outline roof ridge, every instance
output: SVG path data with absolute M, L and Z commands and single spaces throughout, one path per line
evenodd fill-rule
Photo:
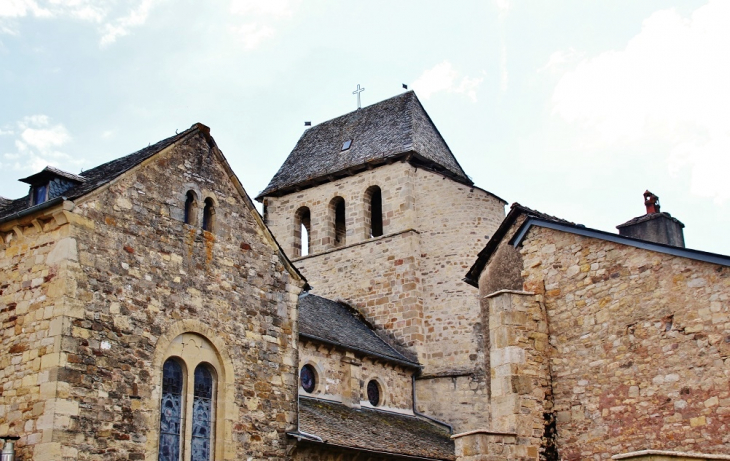
M 139 164 L 157 153 L 190 135 L 198 130 L 204 135 L 210 136 L 205 130 L 205 125 L 197 123 L 188 129 L 129 154 L 109 161 L 82 172 L 79 176 L 84 179 L 80 183 L 64 192 L 64 196 L 70 199 L 75 199 L 91 192 L 106 184 L 130 170 Z M 7 218 L 30 207 L 28 193 L 25 196 L 15 199 L 0 208 L 0 222 Z
M 423 105 L 420 101 L 414 91 L 413 95 L 414 97 L 413 99 L 418 105 L 433 129 L 444 144 L 446 150 L 453 160 L 458 168 L 460 173 L 469 180 L 469 182 L 473 184 L 470 177 L 468 176 L 456 157 L 451 150 L 451 149 L 445 139 L 427 111 Z

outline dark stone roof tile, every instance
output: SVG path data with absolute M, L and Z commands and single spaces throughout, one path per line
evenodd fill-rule
M 376 334 L 361 315 L 354 309 L 348 305 L 311 294 L 305 294 L 299 297 L 299 333 L 304 336 L 352 349 L 411 367 L 419 367 L 418 363 L 413 359 L 405 356 Z
M 80 173 L 80 183 L 65 191 L 63 195 L 71 200 L 82 196 L 94 190 L 111 181 L 140 163 L 173 144 L 196 130 L 207 128 L 199 124 L 194 124 L 191 128 L 174 136 L 170 137 L 124 157 L 119 158 Z M 7 218 L 30 207 L 29 195 L 12 201 L 5 206 L 0 205 L 0 220 Z M 62 171 L 48 166 L 44 171 Z M 63 172 L 65 177 L 76 176 Z
M 655 213 L 647 214 L 634 218 L 622 224 L 615 226 L 619 229 L 626 227 L 644 222 L 653 220 L 662 217 L 667 218 L 679 224 L 683 227 L 686 227 L 676 218 L 672 217 L 669 213 L 664 212 Z
M 454 442 L 450 438 L 448 430 L 419 417 L 381 411 L 367 408 L 353 409 L 339 403 L 300 397 L 299 425 L 302 431 L 318 436 L 322 439 L 322 443 L 357 449 L 363 449 L 401 455 L 443 460 L 455 460 Z
M 412 162 L 437 171 L 467 184 L 472 184 L 412 90 L 397 96 L 322 123 L 306 130 L 280 169 L 257 199 L 270 195 L 282 195 L 301 187 L 313 184 L 318 180 L 326 181 L 329 175 L 350 175 L 349 171 L 369 165 L 376 166 L 398 158 L 408 156 Z M 347 140 L 353 140 L 349 149 L 341 150 Z

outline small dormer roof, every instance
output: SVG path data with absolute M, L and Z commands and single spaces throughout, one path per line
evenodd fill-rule
M 64 171 L 51 166 L 47 166 L 41 171 L 25 178 L 19 179 L 19 181 L 32 185 L 41 183 L 60 177 L 78 183 L 82 183 L 86 181 L 84 177 L 70 173 Z
M 461 167 L 413 91 L 408 92 L 322 123 L 306 130 L 284 163 L 265 189 L 256 199 L 261 199 L 266 196 L 279 196 L 340 177 L 349 176 L 367 168 L 372 168 L 404 158 L 415 165 L 436 171 L 457 181 L 471 185 L 471 181 Z

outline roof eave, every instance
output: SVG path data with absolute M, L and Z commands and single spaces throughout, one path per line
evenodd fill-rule
M 313 438 L 300 435 L 296 432 L 287 432 L 287 435 L 298 439 L 302 442 L 344 449 L 381 455 L 387 455 L 405 459 L 429 461 L 450 461 L 446 458 L 436 457 L 425 457 L 389 451 L 385 451 L 366 449 L 361 447 L 344 445 L 331 443 L 327 441 L 320 441 Z
M 355 175 L 363 171 L 374 169 L 400 161 L 406 161 L 415 167 L 425 169 L 449 178 L 460 183 L 471 187 L 475 187 L 473 181 L 466 176 L 462 177 L 454 173 L 437 163 L 424 157 L 412 150 L 408 150 L 400 153 L 371 160 L 359 165 L 350 167 L 334 172 L 327 173 L 290 185 L 263 191 L 254 198 L 261 203 L 265 197 L 280 197 L 331 182 Z M 500 200 L 505 201 L 498 197 L 495 196 Z
M 424 367 L 418 363 L 387 356 L 386 355 L 345 344 L 332 340 L 326 339 L 315 335 L 299 332 L 299 337 L 308 339 L 308 340 L 327 344 L 347 350 L 359 353 L 367 356 L 374 357 L 384 361 L 415 370 L 420 370 Z

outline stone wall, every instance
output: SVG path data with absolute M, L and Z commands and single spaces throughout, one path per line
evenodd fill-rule
M 416 382 L 416 390 L 417 410 L 422 413 L 448 423 L 453 426 L 455 432 L 461 432 L 488 427 L 490 410 L 488 382 L 488 376 L 483 372 L 465 372 L 459 375 L 439 376 L 427 376 L 419 377 Z
M 420 277 L 423 282 L 425 341 L 428 345 L 426 354 L 420 358 L 428 374 L 481 367 L 484 355 L 483 342 L 484 331 L 480 321 L 481 317 L 478 299 L 478 290 L 462 281 L 465 273 L 473 263 L 476 256 L 499 226 L 504 217 L 504 202 L 486 191 L 461 184 L 424 170 L 417 170 L 414 178 L 415 184 L 417 216 L 417 228 L 420 233 Z
M 412 371 L 378 361 L 373 361 L 371 358 L 310 341 L 302 341 L 300 345 L 300 367 L 309 364 L 315 368 L 317 375 L 317 381 L 314 392 L 308 394 L 302 388 L 298 389 L 301 394 L 328 400 L 340 401 L 349 406 L 369 406 L 366 388 L 369 379 L 376 379 L 381 386 L 382 403 L 378 406 L 384 410 L 412 413 L 412 388 L 411 377 Z
M 345 200 L 346 214 L 346 245 L 362 242 L 369 239 L 369 229 L 366 225 L 369 219 L 365 197 L 366 191 L 372 186 L 379 186 L 382 194 L 383 235 L 415 228 L 415 204 L 413 178 L 416 171 L 406 163 L 398 162 L 327 183 L 281 197 L 267 197 L 263 199 L 266 222 L 286 252 L 293 258 L 301 256 L 297 249 L 295 234 L 298 230 L 295 217 L 298 210 L 305 206 L 309 208 L 311 218 L 311 245 L 309 254 L 315 254 L 335 248 L 331 233 L 334 226 L 332 211 L 329 206 L 333 198 L 341 197 Z
M 67 222 L 74 217 L 63 210 L 64 206 L 60 205 L 30 219 L 5 223 L 0 228 L 0 319 L 2 326 L 1 346 L 3 353 L 0 357 L 0 434 L 21 436 L 16 445 L 18 460 L 49 459 L 48 453 L 53 452 L 54 428 L 67 428 L 70 423 L 70 417 L 78 411 L 78 403 L 68 398 L 68 387 L 59 382 L 58 365 L 61 358 L 62 330 L 69 325 L 68 317 L 81 317 L 83 313 L 69 304 L 74 293 L 73 284 L 67 280 L 68 265 L 77 263 L 76 242 L 70 235 L 71 225 Z M 74 455 L 75 451 L 69 448 L 63 454 Z
M 416 231 L 407 231 L 402 233 L 383 237 L 352 245 L 340 250 L 321 253 L 294 261 L 313 287 L 313 293 L 332 299 L 343 299 L 358 310 L 379 329 L 383 330 L 398 341 L 416 351 L 420 350 L 424 336 L 422 294 L 422 287 L 419 278 L 417 251 L 419 237 Z
M 216 424 L 216 459 L 283 459 L 290 442 L 284 432 L 296 426 L 296 303 L 302 282 L 290 270 L 247 199 L 230 179 L 222 158 L 202 135 L 195 134 L 158 154 L 106 186 L 76 201 L 71 214 L 75 219 L 67 233 L 75 241 L 77 260 L 68 260 L 62 287 L 67 300 L 54 343 L 50 373 L 58 382 L 54 429 L 47 449 L 19 459 L 46 460 L 157 459 L 161 365 L 165 349 L 177 335 L 189 330 L 206 337 L 217 348 L 218 358 L 230 371 L 218 388 L 226 402 Z M 182 222 L 186 191 L 196 191 L 201 216 L 204 198 L 213 198 L 216 210 L 212 233 Z M 35 320 L 42 330 L 45 320 L 35 311 Z M 35 293 L 22 296 L 31 300 Z
M 295 252 L 295 213 L 303 206 L 310 208 L 312 245 L 310 255 L 295 259 L 295 263 L 307 278 L 316 294 L 334 299 L 342 298 L 359 310 L 377 327 L 411 349 L 424 366 L 425 378 L 417 383 L 419 411 L 453 422 L 462 431 L 482 427 L 488 418 L 488 398 L 485 363 L 485 332 L 481 320 L 477 290 L 461 281 L 464 274 L 504 216 L 504 202 L 484 190 L 463 185 L 429 171 L 415 168 L 407 163 L 396 163 L 278 198 L 265 197 L 267 223 L 285 248 Z M 321 238 L 332 223 L 327 207 L 334 196 L 342 196 L 347 204 L 347 241 L 343 248 L 333 248 Z M 383 199 L 384 235 L 378 238 L 367 238 L 363 193 L 374 184 L 381 188 Z
M 562 459 L 608 458 L 612 455 L 647 449 L 730 454 L 730 292 L 730 268 L 533 226 L 522 246 L 524 289 L 543 296 L 550 328 L 552 384 L 555 402 L 558 447 Z

